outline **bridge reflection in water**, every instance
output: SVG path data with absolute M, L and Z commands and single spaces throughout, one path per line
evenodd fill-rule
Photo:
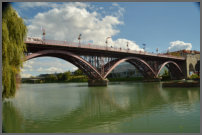
M 3 125 L 6 132 L 54 132 L 135 132 L 185 132 L 200 131 L 200 125 L 199 88 L 192 88 L 192 90 L 186 88 L 182 89 L 168 88 L 170 89 L 162 89 L 161 84 L 157 83 L 126 83 L 124 84 L 113 84 L 108 87 L 86 87 L 86 85 L 80 84 L 48 84 L 50 86 L 45 86 L 46 84 L 36 84 L 32 85 L 28 84 L 23 84 L 22 89 L 17 94 L 15 99 L 3 102 Z M 188 118 L 193 122 L 187 122 Z M 182 126 L 183 130 L 178 127 Z M 194 127 L 193 130 L 189 128 Z

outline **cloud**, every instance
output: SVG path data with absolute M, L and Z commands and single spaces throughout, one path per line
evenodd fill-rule
M 66 5 L 60 7 L 54 8 L 46 12 L 40 13 L 37 14 L 32 20 L 30 25 L 28 25 L 28 35 L 41 35 L 41 25 L 46 31 L 46 37 L 49 39 L 61 40 L 74 41 L 78 42 L 78 36 L 81 32 L 82 35 L 81 40 L 82 43 L 83 41 L 88 42 L 89 40 L 93 40 L 96 44 L 104 43 L 106 36 L 110 35 L 111 36 L 115 35 L 120 31 L 114 28 L 117 24 L 118 25 L 123 23 L 117 19 L 119 18 L 112 16 L 106 16 L 102 18 L 101 19 L 99 13 L 95 12 L 89 12 L 86 8 L 85 4 L 81 5 L 78 6 L 78 3 L 72 3 L 70 4 L 64 4 Z
M 35 71 L 42 72 L 45 70 L 41 67 L 39 68 Z
M 86 10 L 92 6 L 92 10 L 94 5 L 90 5 L 85 3 L 76 2 L 76 3 L 63 4 L 62 6 L 51 6 L 55 8 L 53 8 L 47 11 L 42 13 L 38 13 L 31 21 L 30 25 L 28 25 L 28 35 L 31 36 L 41 36 L 41 25 L 46 31 L 46 39 L 63 40 L 65 40 L 73 42 L 78 42 L 78 36 L 80 33 L 82 34 L 81 39 L 81 43 L 88 43 L 90 42 L 97 45 L 101 45 L 105 46 L 105 43 L 106 37 L 112 37 L 116 35 L 120 32 L 118 28 L 116 27 L 123 24 L 123 22 L 118 18 L 123 14 L 124 10 L 125 9 L 121 8 L 117 3 L 112 4 L 114 5 L 112 6 L 117 8 L 117 9 L 114 13 L 114 14 L 102 16 L 101 12 L 92 11 Z M 112 41 L 120 45 L 124 48 L 125 44 L 119 44 L 122 40 L 127 41 L 131 42 L 131 44 L 135 45 L 130 48 L 133 49 L 139 48 L 137 44 L 136 44 L 132 41 L 125 39 L 119 39 L 115 41 Z
M 42 72 L 55 73 L 55 72 L 58 73 L 64 72 L 65 71 L 61 68 L 55 67 L 43 68 L 45 67 L 41 67 L 39 68 L 35 71 Z
M 191 50 L 192 46 L 192 44 L 190 43 L 186 43 L 182 41 L 177 40 L 177 41 L 170 42 L 170 47 L 169 45 L 168 50 L 172 52 L 172 51 L 185 50 Z
M 127 45 L 128 43 L 128 48 L 131 50 L 141 51 L 145 51 L 142 49 L 133 41 L 125 39 L 118 39 L 114 41 L 111 40 L 112 43 L 111 43 L 116 49 L 116 47 L 120 48 L 121 47 L 123 49 L 127 49 Z M 110 42 L 109 40 L 109 44 L 110 46 Z
M 76 67 L 73 67 L 72 70 L 75 71 L 79 68 Z
M 124 12 L 125 12 L 125 9 L 121 7 L 118 3 L 114 2 L 116 3 L 112 3 L 112 7 L 113 5 L 112 9 L 113 7 L 117 8 L 117 11 L 113 14 L 118 17 L 122 17 Z
M 32 74 L 21 73 L 21 77 L 24 78 L 28 78 L 32 76 Z
M 45 71 L 53 73 L 55 72 L 59 73 L 64 71 L 60 68 L 55 67 L 51 67 L 45 70 Z
M 24 72 L 25 71 L 32 71 L 33 65 L 35 62 L 34 60 L 30 61 L 27 61 L 23 63 L 23 67 L 22 71 Z

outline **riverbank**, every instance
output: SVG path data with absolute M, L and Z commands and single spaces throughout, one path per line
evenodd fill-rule
M 178 82 L 180 81 L 176 82 L 164 82 L 162 85 L 162 87 L 200 87 L 200 81 L 195 81 L 189 82 L 185 81 L 181 82 L 183 81 Z
M 83 75 L 78 75 L 80 76 L 69 76 L 68 79 L 57 79 L 53 78 L 55 79 L 50 78 L 52 79 L 48 78 L 41 79 L 31 78 L 26 80 L 22 80 L 21 83 L 64 83 L 79 82 L 88 82 L 88 80 L 87 76 Z
M 72 76 L 68 78 L 70 79 L 66 80 L 61 80 L 53 79 L 55 80 L 51 79 L 53 80 L 47 79 L 38 79 L 32 78 L 28 80 L 23 80 L 22 83 L 65 83 L 80 82 L 88 82 L 88 80 L 87 76 L 83 75 L 79 75 L 81 76 Z M 111 82 L 124 82 L 129 81 L 127 82 L 138 81 L 142 81 L 145 79 L 142 77 L 125 77 L 123 78 L 109 78 L 107 79 Z

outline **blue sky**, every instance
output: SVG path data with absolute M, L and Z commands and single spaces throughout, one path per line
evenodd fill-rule
M 78 33 L 82 33 L 82 42 L 85 43 L 92 42 L 95 44 L 104 45 L 107 36 L 111 36 L 109 44 L 120 47 L 125 47 L 126 42 L 129 42 L 129 47 L 134 50 L 142 50 L 143 46 L 141 44 L 146 43 L 146 51 L 153 52 L 158 48 L 160 53 L 168 50 L 173 51 L 183 49 L 200 50 L 200 10 L 196 3 L 188 2 L 117 2 L 119 3 L 109 2 L 65 3 L 49 3 L 45 2 L 41 3 L 33 2 L 30 3 L 26 2 L 24 3 L 18 2 L 12 4 L 20 16 L 24 18 L 29 31 L 28 32 L 28 36 L 41 37 L 41 26 L 47 31 L 46 38 L 49 39 L 64 40 L 77 42 Z M 59 59 L 53 58 L 47 58 L 37 58 L 26 62 L 21 75 L 24 76 L 37 75 L 43 73 L 63 72 L 68 70 L 72 71 L 76 69 L 76 67 L 69 63 Z M 57 66 L 50 64 L 50 61 L 54 61 L 58 63 Z

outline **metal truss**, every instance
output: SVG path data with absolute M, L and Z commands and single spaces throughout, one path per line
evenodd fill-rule
M 149 60 L 144 60 L 143 58 L 133 57 L 116 58 L 99 55 L 98 56 L 94 55 L 93 56 L 89 55 L 82 55 L 80 56 L 75 54 L 68 51 L 60 50 L 43 50 L 30 54 L 29 53 L 26 57 L 26 61 L 27 60 L 38 57 L 48 56 L 60 58 L 65 60 L 73 64 L 83 71 L 88 77 L 90 79 L 96 80 L 97 79 L 103 79 L 107 78 L 107 77 L 113 69 L 114 69 L 120 64 L 124 62 L 128 62 L 136 67 L 142 74 L 146 79 L 150 79 L 157 78 L 159 74 L 163 67 L 167 66 L 170 71 L 173 78 L 181 78 L 185 75 L 183 75 L 182 67 L 177 63 L 173 61 L 169 61 Z

